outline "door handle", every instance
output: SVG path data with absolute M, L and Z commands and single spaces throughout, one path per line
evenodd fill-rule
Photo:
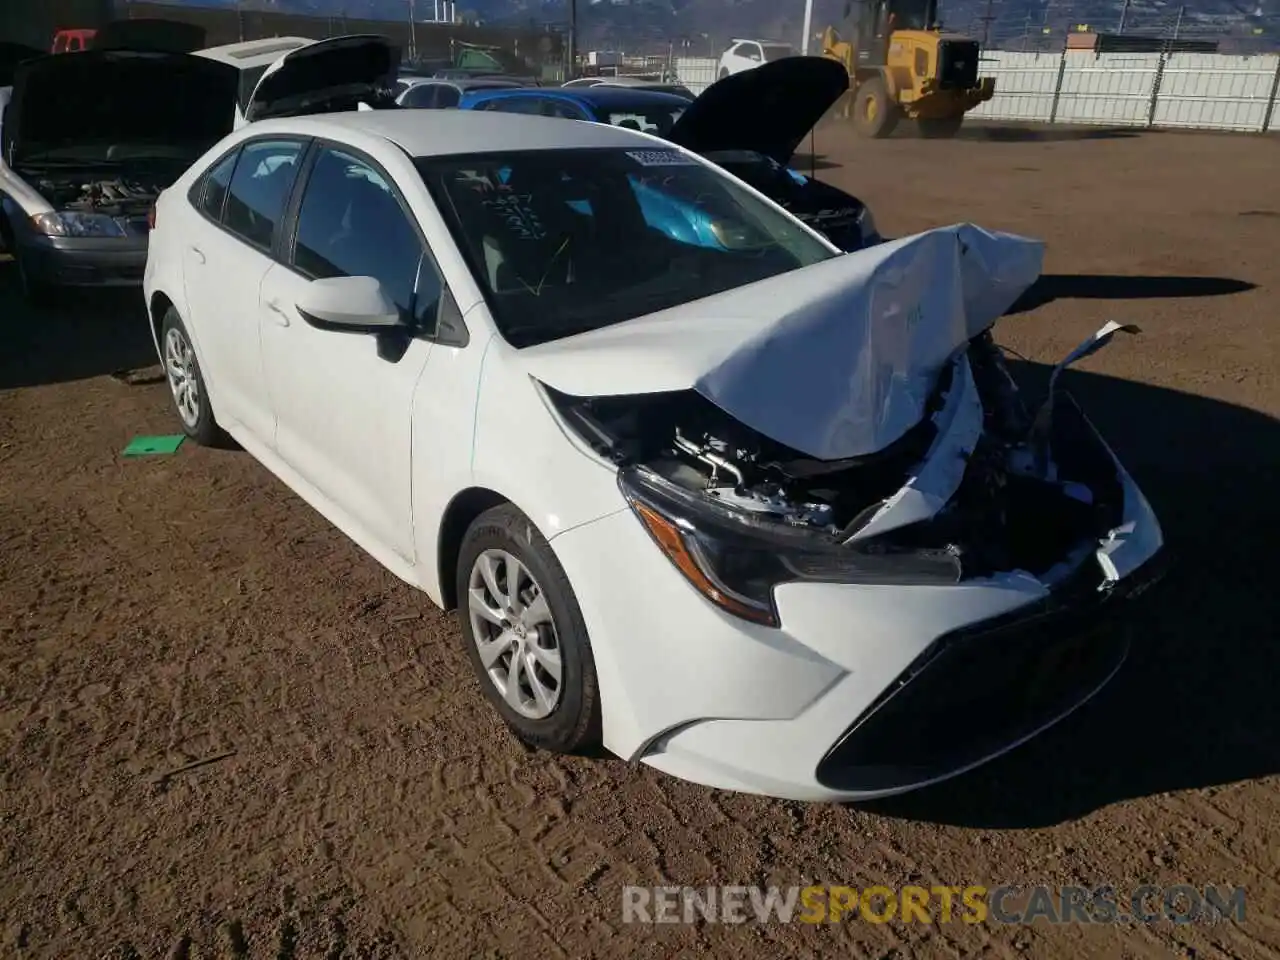
M 264 305 L 272 314 L 276 322 L 281 326 L 289 326 L 289 318 L 282 303 L 277 299 L 272 298 L 264 301 Z
M 198 263 L 202 264 L 206 263 L 206 258 L 202 250 L 195 246 L 191 246 L 188 248 Z

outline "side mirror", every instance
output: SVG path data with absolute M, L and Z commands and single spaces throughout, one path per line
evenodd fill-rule
M 384 332 L 404 326 L 399 308 L 389 298 L 376 278 L 364 276 L 319 279 L 309 282 L 295 306 L 307 322 L 318 328 L 371 333 Z

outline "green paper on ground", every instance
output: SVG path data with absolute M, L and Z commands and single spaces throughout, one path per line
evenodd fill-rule
M 185 435 L 168 435 L 166 436 L 140 436 L 133 438 L 123 451 L 123 456 L 139 456 L 165 454 L 174 454 L 185 440 Z

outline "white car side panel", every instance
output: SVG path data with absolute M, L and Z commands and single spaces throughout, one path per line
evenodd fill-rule
M 626 505 L 617 486 L 616 470 L 599 459 L 587 455 L 569 440 L 559 422 L 546 407 L 542 392 L 520 366 L 517 351 L 496 339 L 487 350 L 479 393 L 473 457 L 473 475 L 476 483 L 505 495 L 525 512 L 548 540 L 565 531 L 600 518 Z
M 269 447 L 274 441 L 274 418 L 268 400 L 259 339 L 258 321 L 260 284 L 273 263 L 269 257 L 196 214 L 196 222 L 185 230 L 186 242 L 180 250 L 187 312 L 183 317 L 185 325 L 199 328 L 202 367 L 214 367 L 218 372 L 218 420 L 226 428 L 240 423 Z
M 428 340 L 412 339 L 405 353 L 394 361 L 380 357 L 376 338 L 371 334 L 320 330 L 305 321 L 295 306 L 310 280 L 277 263 L 269 269 L 261 284 L 262 303 L 253 310 L 259 325 L 265 393 L 269 396 L 275 424 L 274 444 L 280 458 L 356 521 L 365 536 L 376 541 L 384 553 L 393 553 L 410 566 L 415 560 L 411 508 L 412 470 L 411 450 L 413 395 L 433 345 Z
M 413 403 L 413 479 L 412 526 L 418 560 L 417 580 L 433 603 L 444 605 L 438 565 L 439 540 L 444 512 L 458 494 L 474 486 L 471 455 L 476 426 L 477 389 L 491 332 L 476 314 L 485 312 L 482 304 L 463 317 L 471 331 L 471 342 L 464 348 L 436 344 L 431 351 Z

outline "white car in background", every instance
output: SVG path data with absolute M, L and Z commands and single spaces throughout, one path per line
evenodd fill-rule
M 317 42 L 309 38 L 287 36 L 258 39 L 217 46 L 194 51 L 193 55 L 222 63 L 236 70 L 239 77 L 234 115 L 236 128 L 243 124 L 257 85 L 268 68 L 285 55 Z
M 160 191 L 174 181 L 196 158 L 230 131 L 235 76 L 221 66 L 187 54 L 117 50 L 91 50 L 28 59 L 13 68 L 12 87 L 0 91 L 0 238 L 14 258 L 21 287 L 29 300 L 40 302 L 60 287 L 137 286 L 145 266 L 149 211 Z
M 282 114 L 396 106 L 389 93 L 399 62 L 398 50 L 383 37 L 349 36 L 315 42 L 298 38 L 280 38 L 186 54 L 123 50 L 96 50 L 31 59 L 7 46 L 0 51 L 13 65 L 13 89 L 0 87 L 0 241 L 14 256 L 21 285 L 29 299 L 40 302 L 61 287 L 135 286 L 140 283 L 147 255 L 149 214 L 158 195 L 213 143 L 251 120 Z
M 843 800 L 898 792 L 953 775 L 1023 742 L 1085 701 L 1118 670 L 1128 646 L 1111 621 L 1150 580 L 1162 533 L 1146 499 L 1068 397 L 1027 419 L 988 330 L 1040 272 L 1041 244 L 968 226 L 939 229 L 849 254 L 720 168 L 666 141 L 611 125 L 488 112 L 392 110 L 270 120 L 245 127 L 209 151 L 160 198 L 145 279 L 148 312 L 183 431 L 204 444 L 234 440 L 393 573 L 459 616 L 464 650 L 491 705 L 524 741 L 561 752 L 598 746 L 702 784 L 806 800 Z M 695 199 L 725 243 L 717 249 L 678 239 L 647 224 L 639 193 L 681 205 Z
M 249 41 L 196 51 L 192 54 L 233 67 L 239 72 L 238 94 L 233 113 L 235 128 L 266 118 L 355 108 L 357 102 L 379 109 L 394 106 L 400 57 L 398 47 L 379 35 L 346 35 L 317 41 L 298 37 L 283 37 Z
M 795 49 L 789 44 L 771 41 L 744 39 L 735 39 L 721 57 L 717 75 L 717 79 L 758 67 L 767 62 L 771 62 L 796 55 Z

